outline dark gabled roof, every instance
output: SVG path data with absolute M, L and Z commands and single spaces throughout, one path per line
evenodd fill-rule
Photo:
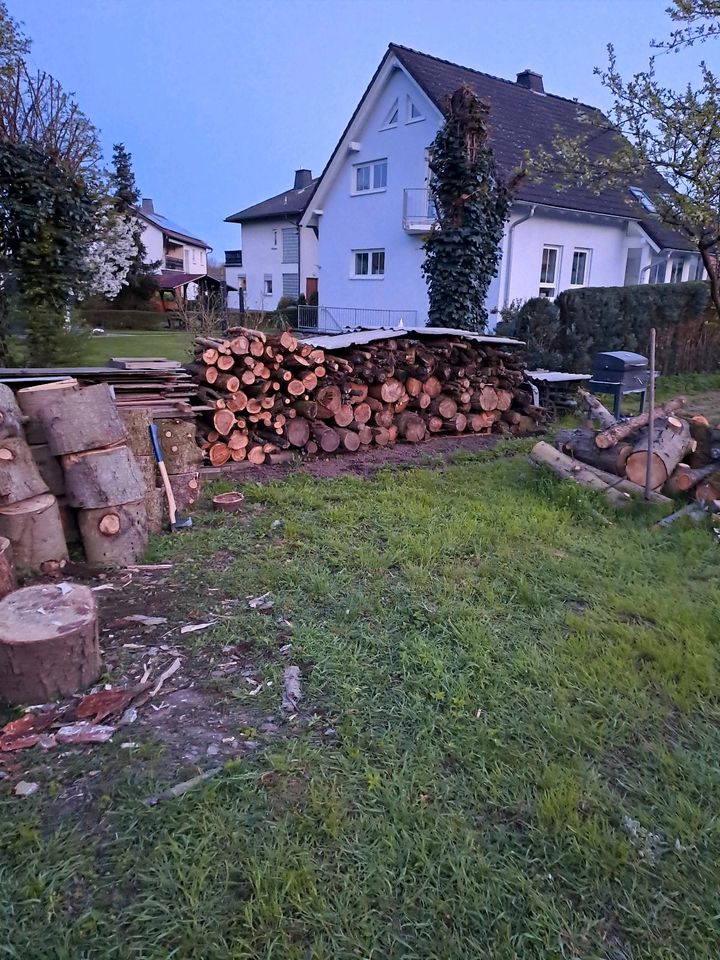
M 140 217 L 159 229 L 166 235 L 182 242 L 187 242 L 197 246 L 202 247 L 208 250 L 212 250 L 211 246 L 188 232 L 183 228 L 169 220 L 159 213 L 146 211 L 139 208 L 135 208 L 135 213 Z
M 698 247 L 680 232 L 673 229 L 657 219 L 646 219 L 641 221 L 641 227 L 651 240 L 661 249 L 668 250 L 693 251 L 697 253 Z
M 503 79 L 395 44 L 390 44 L 389 49 L 437 107 L 444 113 L 447 98 L 461 86 L 467 85 L 477 97 L 490 105 L 491 145 L 500 170 L 507 174 L 521 163 L 524 151 L 534 152 L 540 145 L 549 149 L 557 133 L 565 137 L 587 136 L 592 122 L 603 116 L 596 108 L 552 94 L 540 94 L 515 82 Z M 560 190 L 556 189 L 556 179 L 537 182 L 523 181 L 517 193 L 518 200 L 555 207 L 643 221 L 649 224 L 648 232 L 661 247 L 677 249 L 693 249 L 684 238 L 652 217 L 623 190 L 610 189 L 597 194 L 574 183 L 568 183 Z M 603 130 L 590 143 L 588 149 L 591 156 L 606 156 L 616 149 L 618 134 Z M 670 189 L 661 176 L 650 170 L 633 184 L 647 192 Z
M 289 190 L 244 209 L 226 218 L 225 222 L 239 223 L 269 219 L 287 218 L 295 221 L 304 211 L 318 181 L 318 177 L 308 182 L 303 188 Z

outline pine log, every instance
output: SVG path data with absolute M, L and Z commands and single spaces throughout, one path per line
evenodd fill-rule
M 316 391 L 315 398 L 319 405 L 327 409 L 333 415 L 339 410 L 342 404 L 342 395 L 339 387 L 335 385 L 325 385 Z
M 199 498 L 201 490 L 200 473 L 196 470 L 178 474 L 173 474 L 169 475 L 170 484 L 176 501 L 176 505 L 178 512 L 185 514 L 190 512 L 197 502 Z
M 340 438 L 338 432 L 320 421 L 309 424 L 313 436 L 322 451 L 326 453 L 331 453 L 336 451 L 340 442 Z
M 247 447 L 247 458 L 249 462 L 255 465 L 261 465 L 266 460 L 266 455 L 261 445 L 255 445 Z
M 114 447 L 63 456 L 61 461 L 65 476 L 66 495 L 69 506 L 84 509 L 93 509 L 138 501 L 145 497 L 146 487 L 142 473 L 131 450 L 125 444 Z
M 196 441 L 196 425 L 194 420 L 183 420 L 175 418 L 169 419 L 158 419 L 156 422 L 161 450 L 169 474 L 181 474 L 191 472 L 197 467 L 202 460 L 202 456 Z
M 697 442 L 697 447 L 688 458 L 688 464 L 694 468 L 705 466 L 714 460 L 720 460 L 720 429 L 711 427 L 707 424 L 698 422 L 694 417 L 690 422 L 691 437 Z
M 239 391 L 241 385 L 240 380 L 236 375 L 227 373 L 219 373 L 215 382 L 217 388 L 233 394 Z
M 58 396 L 61 391 L 78 389 L 78 382 L 74 377 L 64 380 L 21 389 L 16 393 L 16 400 L 27 420 L 25 431 L 27 442 L 33 444 L 47 442 L 45 429 L 40 419 L 40 411 L 45 408 L 54 396 Z
M 231 456 L 230 448 L 224 442 L 216 441 L 209 447 L 208 456 L 211 464 L 217 467 L 227 463 Z
M 429 375 L 423 384 L 423 392 L 433 398 L 437 397 L 442 391 L 442 385 L 440 380 L 434 375 Z
M 217 358 L 216 365 L 219 371 L 228 373 L 232 369 L 235 363 L 235 358 L 231 355 L 222 355 Z
M 583 388 L 579 388 L 578 392 L 589 410 L 590 416 L 598 422 L 603 429 L 607 429 L 615 425 L 617 421 L 613 414 L 592 394 Z
M 595 443 L 595 431 L 585 428 L 577 428 L 558 431 L 555 438 L 555 445 L 565 453 L 583 462 L 600 468 L 618 476 L 624 476 L 626 463 L 628 458 L 632 451 L 632 444 L 622 442 L 612 447 L 604 449 L 598 448 Z
M 597 475 L 595 471 L 562 453 L 547 443 L 541 441 L 534 446 L 529 456 L 531 461 L 539 465 L 547 467 L 558 476 L 564 479 L 570 479 L 583 486 L 602 492 L 612 505 L 621 506 L 630 501 L 630 495 L 611 487 Z
M 112 391 L 107 384 L 102 383 L 75 390 L 64 390 L 50 399 L 46 406 L 39 408 L 39 416 L 46 432 L 51 453 L 57 456 L 96 449 L 126 440 L 127 434 L 114 402 Z
M 367 445 L 371 443 L 373 438 L 372 429 L 365 424 L 358 424 L 354 421 L 350 426 L 357 434 L 361 444 L 363 445 Z
M 366 402 L 363 401 L 356 404 L 353 408 L 353 419 L 359 423 L 368 423 L 372 415 L 372 411 L 370 407 Z
M 343 389 L 349 403 L 354 405 L 362 403 L 366 400 L 368 392 L 368 385 L 364 383 L 356 381 L 346 381 Z
M 370 428 L 371 430 L 374 442 L 379 446 L 383 447 L 389 445 L 391 441 L 391 436 L 388 430 L 383 427 L 377 427 L 375 428 Z
M 443 430 L 448 431 L 452 431 L 459 434 L 465 430 L 467 423 L 467 417 L 462 413 L 459 412 L 448 418 L 444 418 L 443 425 Z
M 433 400 L 429 408 L 431 412 L 445 419 L 453 417 L 458 411 L 458 406 L 455 400 L 448 396 L 442 394 Z
M 418 414 L 407 411 L 399 415 L 397 421 L 397 425 L 400 436 L 410 442 L 419 442 L 424 439 L 426 432 L 425 422 Z
M 5 384 L 0 384 L 0 439 L 11 437 L 25 437 L 24 427 L 28 419 L 22 412 L 18 404 L 15 394 L 10 387 Z
M 674 472 L 668 479 L 663 489 L 668 496 L 673 496 L 679 493 L 690 491 L 700 483 L 714 473 L 718 471 L 718 464 L 713 463 L 694 469 L 687 464 L 680 463 Z
M 288 422 L 285 428 L 288 441 L 295 447 L 303 447 L 308 441 L 310 437 L 310 423 L 302 417 L 296 417 Z
M 24 437 L 6 437 L 0 441 L 0 505 L 9 505 L 49 491 L 48 487 L 41 475 L 30 449 Z
M 302 381 L 297 379 L 291 379 L 286 384 L 286 390 L 289 395 L 293 397 L 301 397 L 307 391 Z
M 36 444 L 29 447 L 41 477 L 46 485 L 49 492 L 59 498 L 65 494 L 65 484 L 63 472 L 58 458 L 52 455 L 47 444 Z
M 0 603 L 0 699 L 12 705 L 42 703 L 77 693 L 96 681 L 101 669 L 96 601 L 90 588 L 77 584 L 43 584 L 24 588 L 5 597 Z
M 595 444 L 602 449 L 606 449 L 615 445 L 641 428 L 647 426 L 651 411 L 647 412 L 620 422 L 596 435 Z M 668 401 L 654 409 L 654 420 L 665 417 L 682 407 L 686 402 L 686 397 L 679 397 Z
M 315 401 L 302 401 L 300 400 L 295 402 L 294 407 L 298 414 L 311 420 L 317 419 L 318 414 L 318 403 Z M 332 412 L 328 411 L 329 416 L 332 417 Z
M 78 511 L 78 522 L 86 557 L 88 563 L 96 566 L 120 567 L 127 566 L 140 560 L 147 546 L 148 536 L 148 521 L 144 498 L 132 503 Z
M 637 484 L 624 477 L 619 477 L 611 473 L 605 471 L 597 467 L 585 464 L 586 468 L 594 473 L 610 487 L 635 496 L 643 500 L 645 493 L 644 485 Z M 669 505 L 672 501 L 666 496 L 655 491 L 651 491 L 649 499 L 650 501 L 658 504 Z
M 369 387 L 369 395 L 385 403 L 395 403 L 399 401 L 405 393 L 404 385 L 397 379 L 390 377 L 384 383 L 374 384 Z
M 214 412 L 212 420 L 213 425 L 218 435 L 227 436 L 235 426 L 236 419 L 234 413 L 227 409 L 219 409 Z
M 339 427 L 346 427 L 351 423 L 354 418 L 354 411 L 352 406 L 348 404 L 342 404 L 339 409 L 335 413 L 333 419 L 335 424 Z
M 651 459 L 650 486 L 655 491 L 662 487 L 688 452 L 691 441 L 689 424 L 685 421 L 677 421 L 679 428 L 667 419 L 659 419 L 655 424 L 653 439 L 653 450 Z M 626 474 L 629 479 L 638 484 L 644 484 L 648 459 L 647 447 L 649 442 L 646 429 L 638 439 L 626 464 Z
M 360 439 L 357 433 L 349 429 L 340 426 L 336 431 L 340 439 L 341 446 L 346 450 L 350 452 L 355 452 L 360 446 Z
M 6 507 L 0 507 L 0 535 L 4 536 L 12 542 L 16 568 L 20 571 L 54 571 L 63 567 L 68 559 L 67 549 L 57 502 L 53 495 L 45 493 Z
M 17 580 L 14 561 L 12 546 L 11 542 L 5 537 L 0 537 L 0 600 L 17 588 Z
M 485 386 L 478 392 L 478 402 L 481 410 L 486 411 L 491 411 L 497 409 L 498 405 L 498 395 L 494 388 L 490 386 Z

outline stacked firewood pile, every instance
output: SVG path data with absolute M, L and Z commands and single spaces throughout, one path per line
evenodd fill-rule
M 197 338 L 195 361 L 187 368 L 200 384 L 199 396 L 210 409 L 200 430 L 201 445 L 214 467 L 232 461 L 275 462 L 292 456 L 292 449 L 309 454 L 354 451 L 369 445 L 387 446 L 401 439 L 414 443 L 440 433 L 532 433 L 543 420 L 543 410 L 532 405 L 530 394 L 519 388 L 524 379 L 522 358 L 508 347 L 451 335 L 423 336 L 420 330 L 409 336 L 385 338 L 331 352 L 299 341 L 287 331 L 276 336 L 235 326 L 228 333 L 228 339 Z
M 592 418 L 597 420 L 601 428 L 598 432 L 590 425 L 557 432 L 554 448 L 547 444 L 538 444 L 531 454 L 532 459 L 553 469 L 558 475 L 574 479 L 579 483 L 605 491 L 611 500 L 618 503 L 628 499 L 629 494 L 643 492 L 649 466 L 652 500 L 659 501 L 683 493 L 703 503 L 720 501 L 720 428 L 712 428 L 705 416 L 683 418 L 680 414 L 686 400 L 682 397 L 669 400 L 654 410 L 652 444 L 649 443 L 649 412 L 619 421 L 593 396 L 581 391 Z

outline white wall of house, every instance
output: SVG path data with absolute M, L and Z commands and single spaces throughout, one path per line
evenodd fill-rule
M 143 230 L 142 237 L 142 241 L 146 252 L 144 260 L 145 264 L 160 262 L 159 270 L 161 268 L 164 256 L 163 247 L 163 235 L 161 230 L 150 224 L 146 224 Z
M 175 248 L 168 254 L 182 260 L 184 272 L 202 274 L 207 273 L 207 250 L 203 247 L 179 241 L 171 240 Z M 145 263 L 159 263 L 157 271 L 165 270 L 165 245 L 163 231 L 157 227 L 147 223 L 143 229 L 142 240 L 146 250 Z
M 243 267 L 226 267 L 226 280 L 233 286 L 238 286 L 237 280 L 244 276 L 246 283 L 245 305 L 247 309 L 270 311 L 275 309 L 279 300 L 284 294 L 297 296 L 299 292 L 305 292 L 307 277 L 317 277 L 317 242 L 314 231 L 301 227 L 300 238 L 300 278 L 297 251 L 297 226 L 285 219 L 250 221 L 242 226 L 242 251 Z M 237 305 L 237 294 L 230 301 L 230 306 Z

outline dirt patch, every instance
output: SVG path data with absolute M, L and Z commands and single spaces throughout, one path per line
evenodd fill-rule
M 720 391 L 708 391 L 704 393 L 689 397 L 687 405 L 683 410 L 689 415 L 702 415 L 708 418 L 710 424 L 714 426 L 720 423 Z

